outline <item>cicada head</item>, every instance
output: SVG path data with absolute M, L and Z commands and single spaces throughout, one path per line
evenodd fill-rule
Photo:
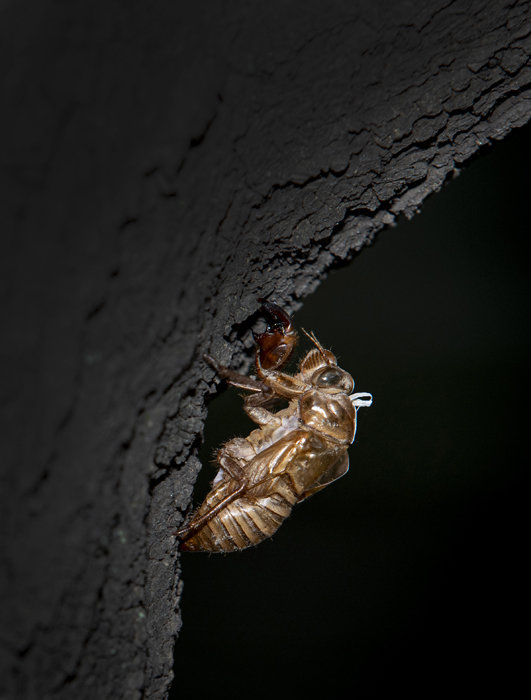
M 331 393 L 338 393 L 342 392 L 350 394 L 354 387 L 354 382 L 350 374 L 338 367 L 336 358 L 332 352 L 323 348 L 313 333 L 304 332 L 316 346 L 314 349 L 310 350 L 301 363 L 299 371 L 301 377 L 305 382 L 314 386 L 322 390 L 327 390 Z
M 327 350 L 322 350 L 314 348 L 307 353 L 300 363 L 299 372 L 307 383 L 311 383 L 311 378 L 317 370 L 328 367 L 334 367 L 338 365 L 335 357 L 331 351 Z

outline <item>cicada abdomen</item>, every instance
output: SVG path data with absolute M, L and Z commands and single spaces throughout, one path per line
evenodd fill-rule
M 230 441 L 218 452 L 218 461 L 222 467 L 232 471 L 232 478 L 225 475 L 216 483 L 201 506 L 181 533 L 181 549 L 191 551 L 226 552 L 238 550 L 253 546 L 272 536 L 291 512 L 294 505 L 316 492 L 341 476 L 348 470 L 348 459 L 344 447 L 329 444 L 328 440 L 307 429 L 290 430 L 283 435 L 283 429 L 281 425 L 271 439 L 279 438 L 272 444 L 265 447 L 245 463 L 243 457 L 252 444 L 239 438 Z M 239 465 L 235 455 L 241 455 L 242 459 Z
M 210 514 L 225 501 L 229 501 L 191 537 L 182 541 L 181 549 L 187 551 L 228 552 L 244 549 L 256 545 L 273 535 L 288 516 L 298 499 L 286 475 L 280 475 L 273 479 L 268 479 L 266 484 L 260 484 L 247 490 L 234 500 L 230 500 L 230 495 L 239 489 L 239 485 L 232 480 L 223 480 L 214 487 L 194 517 L 195 521 L 204 516 Z

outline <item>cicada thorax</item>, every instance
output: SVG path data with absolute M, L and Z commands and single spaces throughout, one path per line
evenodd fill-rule
M 317 390 L 311 390 L 301 397 L 300 404 L 300 413 L 302 422 L 318 434 L 326 437 L 336 443 L 340 443 L 346 446 L 353 442 L 356 430 L 356 411 L 348 397 L 344 394 L 326 395 Z
M 282 473 L 289 476 L 299 502 L 305 499 L 320 482 L 322 475 L 328 472 L 331 468 L 345 452 L 345 446 L 331 442 L 325 435 L 319 435 L 315 431 L 301 428 L 282 439 L 276 444 L 280 448 L 283 444 L 289 444 L 291 448 L 284 460 L 279 460 L 277 465 L 273 469 L 273 473 Z

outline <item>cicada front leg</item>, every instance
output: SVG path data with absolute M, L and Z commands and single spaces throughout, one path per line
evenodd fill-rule
M 278 304 L 259 298 L 258 301 L 262 304 L 260 311 L 267 321 L 267 328 L 262 334 L 254 334 L 254 338 L 257 345 L 256 361 L 258 366 L 267 370 L 278 370 L 286 364 L 291 356 L 298 341 L 297 331 L 293 327 L 291 317 Z
M 231 386 L 255 393 L 269 391 L 268 387 L 262 382 L 254 378 L 242 374 L 220 364 L 211 356 L 206 353 L 203 357 L 208 364 L 212 367 L 221 378 L 226 380 Z
M 222 379 L 226 380 L 228 384 L 237 388 L 242 389 L 251 393 L 245 397 L 244 404 L 244 410 L 254 419 L 250 412 L 255 407 L 260 407 L 270 404 L 275 401 L 275 395 L 273 390 L 265 383 L 253 377 L 247 376 L 235 371 L 220 364 L 210 355 L 204 355 L 204 358 Z

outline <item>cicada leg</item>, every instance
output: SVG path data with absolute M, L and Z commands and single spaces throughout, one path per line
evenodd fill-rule
M 278 370 L 286 364 L 290 358 L 298 341 L 298 335 L 292 324 L 292 320 L 285 310 L 276 303 L 261 298 L 257 299 L 262 304 L 260 311 L 267 321 L 267 328 L 262 334 L 253 334 L 257 347 L 256 357 L 257 371 L 259 367 L 268 370 Z
M 247 376 L 230 369 L 218 363 L 212 356 L 205 354 L 203 357 L 208 364 L 213 368 L 220 377 L 224 379 L 233 386 L 256 393 L 269 390 L 267 386 L 262 382 L 252 377 Z
M 267 405 L 275 398 L 274 393 L 265 383 L 255 378 L 244 375 L 219 364 L 214 358 L 205 353 L 204 358 L 211 366 L 221 378 L 225 379 L 231 386 L 253 393 L 245 397 L 245 406 L 253 407 Z

